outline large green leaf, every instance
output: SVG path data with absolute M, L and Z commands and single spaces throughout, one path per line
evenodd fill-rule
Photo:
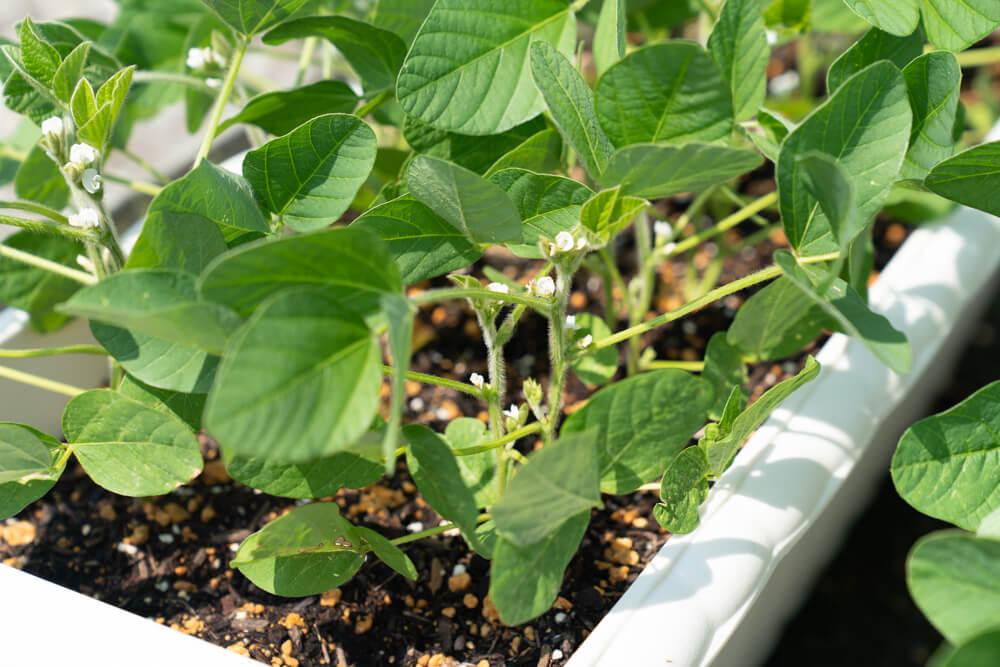
M 562 427 L 562 437 L 596 427 L 602 492 L 619 495 L 630 493 L 659 475 L 674 456 L 704 424 L 713 399 L 713 388 L 701 379 L 683 371 L 670 369 L 641 374 L 605 387 L 592 396 L 586 406 L 570 415 Z
M 299 507 L 271 522 L 244 540 L 231 564 L 255 584 L 264 590 L 277 595 L 296 597 L 318 594 L 336 587 L 349 580 L 364 562 L 365 543 L 356 528 L 340 514 L 338 506 L 332 502 L 319 502 Z
M 381 354 L 376 340 L 367 324 L 340 299 L 317 289 L 283 291 L 261 306 L 228 344 L 205 410 L 204 424 L 221 445 L 240 455 L 289 463 L 304 463 L 343 451 L 368 429 L 377 410 L 381 380 Z
M 890 60 L 901 70 L 914 59 L 921 55 L 923 50 L 923 41 L 920 32 L 916 31 L 904 36 L 898 36 L 873 28 L 839 57 L 830 67 L 827 73 L 827 90 L 832 93 L 849 78 L 866 67 L 880 60 Z
M 477 454 L 454 456 L 462 478 L 472 493 L 478 506 L 487 507 L 495 503 L 497 492 L 495 480 L 496 466 L 494 452 L 486 451 Z M 490 440 L 484 423 L 478 419 L 462 417 L 452 420 L 445 429 L 445 440 L 453 450 L 469 449 Z
M 331 42 L 358 73 L 365 91 L 370 94 L 391 87 L 395 82 L 407 50 L 404 41 L 393 33 L 344 16 L 311 16 L 286 23 L 265 34 L 262 41 L 269 44 L 280 44 L 292 39 L 314 36 L 322 37 Z
M 501 538 L 519 547 L 526 547 L 538 543 L 557 531 L 569 519 L 594 507 L 601 507 L 598 452 L 598 430 L 593 429 L 563 435 L 556 441 L 529 455 L 526 463 L 520 466 L 498 500 L 491 508 L 491 514 Z
M 923 24 L 930 42 L 940 48 L 952 51 L 962 51 L 986 36 L 1000 25 L 1000 6 L 992 0 L 921 0 L 923 12 Z
M 563 0 L 511 0 L 500 5 L 491 0 L 437 0 L 414 40 L 397 80 L 397 98 L 405 112 L 440 129 L 478 135 L 502 132 L 539 114 L 544 107 L 533 82 L 527 63 L 531 42 L 538 40 L 554 43 L 565 56 L 571 56 L 576 42 L 576 23 L 568 3 Z
M 537 41 L 531 45 L 530 55 L 532 75 L 557 127 L 567 142 L 576 152 L 588 173 L 594 178 L 598 178 L 605 168 L 613 149 L 598 121 L 594 109 L 593 94 L 573 64 L 553 46 L 545 42 Z
M 891 471 L 894 483 L 901 497 L 921 512 L 952 523 L 974 532 L 983 519 L 1000 506 L 1000 385 L 999 381 L 983 388 L 951 409 L 913 424 L 902 436 L 892 461 Z
M 235 454 L 227 448 L 222 451 L 227 471 L 235 480 L 271 495 L 290 498 L 321 498 L 335 494 L 341 488 L 357 489 L 373 483 L 383 476 L 384 468 L 381 462 L 369 459 L 353 452 L 340 452 L 331 456 L 303 463 L 291 464 L 259 458 L 251 458 Z
M 732 94 L 734 114 L 737 121 L 753 118 L 763 104 L 766 92 L 766 71 L 770 54 L 763 17 L 760 11 L 760 0 L 726 0 L 707 43 L 708 50 L 714 58 L 729 86 Z
M 166 412 L 179 418 L 194 431 L 200 430 L 202 415 L 207 394 L 193 394 L 161 389 L 146 384 L 126 374 L 117 390 L 120 394 L 154 409 Z
M 910 35 L 917 27 L 920 16 L 919 0 L 843 0 L 858 15 L 885 32 L 900 36 Z
M 976 637 L 957 647 L 940 663 L 940 667 L 992 667 L 996 664 L 998 656 L 1000 656 L 1000 630 L 994 629 Z
M 455 164 L 425 155 L 419 155 L 411 162 L 407 178 L 413 196 L 475 243 L 521 242 L 521 219 L 515 206 L 500 188 L 477 174 Z
M 537 117 L 502 133 L 485 136 L 475 136 L 459 134 L 440 130 L 411 116 L 406 116 L 403 125 L 403 134 L 405 139 L 416 152 L 447 160 L 472 171 L 482 174 L 493 167 L 497 161 L 539 133 L 548 128 L 542 117 Z
M 779 194 L 779 205 L 786 234 L 791 245 L 801 255 L 812 255 L 837 250 L 826 215 L 808 189 L 805 172 L 799 167 L 798 158 L 812 151 L 824 153 L 835 159 L 849 176 L 857 197 L 859 218 L 864 224 L 873 217 L 889 194 L 901 167 L 909 142 L 912 116 L 904 79 L 898 68 L 886 61 L 881 61 L 866 68 L 846 81 L 830 98 L 787 136 L 782 145 L 776 172 Z
M 62 276 L 7 257 L 0 257 L 0 302 L 26 311 L 29 315 L 32 328 L 40 332 L 52 331 L 63 325 L 68 318 L 54 310 L 55 306 L 69 298 L 81 287 L 80 283 Z M 75 258 L 83 249 L 80 244 L 62 237 L 44 235 L 26 230 L 14 234 L 4 239 L 3 245 L 36 255 L 69 267 L 77 268 Z
M 705 450 L 700 447 L 688 447 L 677 454 L 664 473 L 660 490 L 661 501 L 653 509 L 654 516 L 665 529 L 674 534 L 686 534 L 694 530 L 699 524 L 699 507 L 707 498 L 709 487 L 707 478 L 710 472 Z
M 626 29 L 627 25 L 625 0 L 605 0 L 602 5 L 595 31 L 593 43 L 593 54 L 596 71 L 598 76 L 602 75 L 606 70 L 624 57 L 626 52 Z
M 258 200 L 266 209 L 280 216 L 286 224 L 298 231 L 310 231 L 333 224 L 346 211 L 371 172 L 377 154 L 377 142 L 373 130 L 358 117 L 347 114 L 328 114 L 317 118 L 247 154 L 243 164 L 243 173 L 251 185 Z
M 194 275 L 166 269 L 136 269 L 111 275 L 94 285 L 85 287 L 58 308 L 61 312 L 103 322 L 127 329 L 132 332 L 160 338 L 214 354 L 221 354 L 228 337 L 242 321 L 235 313 L 221 305 L 199 300 Z
M 912 548 L 907 561 L 907 582 L 910 593 L 919 608 L 951 644 L 958 645 L 1000 625 L 1000 541 L 975 536 L 954 531 L 940 531 L 924 537 Z
M 40 203 L 57 210 L 65 208 L 69 201 L 70 191 L 59 168 L 40 145 L 35 145 L 28 154 L 17 170 L 14 179 L 14 189 L 18 197 Z
M 733 128 L 733 105 L 729 86 L 712 57 L 699 44 L 683 41 L 673 41 L 644 47 L 633 52 L 607 70 L 598 82 L 595 95 L 595 105 L 599 122 L 615 147 L 644 142 L 686 143 L 692 141 L 715 141 L 728 138 Z
M 308 0 L 200 0 L 210 8 L 224 21 L 238 32 L 249 37 L 261 32 L 286 20 L 306 4 Z
M 704 143 L 689 143 L 677 146 L 662 144 L 640 143 L 622 148 L 615 153 L 601 177 L 601 181 L 607 188 L 620 184 L 622 194 L 643 197 L 651 199 L 664 197 L 682 192 L 699 191 L 754 169 L 762 163 L 760 155 L 754 151 Z
M 594 194 L 588 187 L 574 180 L 554 175 L 537 173 L 521 169 L 504 169 L 495 174 L 489 179 L 500 188 L 514 204 L 522 221 L 523 244 L 511 247 L 518 254 L 525 257 L 541 257 L 537 244 L 540 238 L 554 239 L 560 231 L 570 231 L 578 225 L 583 204 Z
M 1000 142 L 993 142 L 977 146 L 960 153 L 934 167 L 923 182 L 932 191 L 953 201 L 985 211 L 994 215 L 1000 215 L 1000 199 L 996 195 L 1000 188 Z
M 827 220 L 834 239 L 838 246 L 840 254 L 830 270 L 830 276 L 840 275 L 843 264 L 851 257 L 852 242 L 864 231 L 867 221 L 860 217 L 854 183 L 838 162 L 829 155 L 811 150 L 798 158 L 802 178 L 808 192 L 818 203 Z M 860 278 L 867 279 L 868 271 Z
M 919 57 L 903 69 L 914 117 L 909 149 L 901 172 L 901 177 L 922 180 L 939 163 L 953 155 L 955 148 L 954 129 L 958 112 L 959 98 L 962 76 L 958 62 L 953 54 L 945 52 L 933 52 Z
M 45 495 L 55 484 L 55 480 L 36 479 L 23 484 L 16 482 L 11 482 L 0 484 L 0 519 L 5 519 L 16 515 L 31 503 Z
M 59 459 L 64 447 L 54 438 L 31 427 L 14 423 L 0 422 L 0 489 L 9 483 L 26 484 L 33 480 L 57 480 L 62 472 L 63 466 L 59 466 Z
M 795 353 L 818 336 L 827 323 L 828 318 L 817 303 L 788 279 L 781 278 L 750 297 L 740 308 L 727 332 L 728 341 L 740 349 L 749 361 L 767 361 L 783 359 Z
M 131 496 L 147 496 L 164 494 L 183 484 L 201 472 L 203 464 L 199 445 L 193 431 L 176 417 L 149 407 L 110 390 L 99 389 L 85 392 L 73 398 L 66 406 L 62 420 L 63 431 L 81 465 L 94 482 L 115 493 Z
M 219 126 L 219 132 L 236 123 L 245 123 L 254 125 L 274 135 L 284 135 L 306 122 L 322 114 L 337 113 L 351 113 L 357 105 L 359 98 L 346 83 L 334 80 L 324 80 L 305 86 L 289 90 L 267 92 L 250 99 L 239 113 L 229 118 Z
M 404 284 L 411 284 L 468 266 L 480 258 L 482 253 L 464 233 L 443 219 L 422 203 L 410 196 L 404 196 L 371 209 L 351 224 L 352 228 L 362 229 L 382 238 L 398 267 Z
M 503 622 L 510 626 L 522 624 L 548 611 L 555 600 L 561 587 L 565 569 L 576 552 L 588 525 L 590 514 L 589 509 L 566 520 L 559 528 L 539 542 L 527 547 L 520 547 L 502 537 L 498 538 L 494 547 L 490 581 L 490 596 Z
M 478 513 L 477 504 L 472 490 L 465 482 L 451 447 L 445 438 L 422 425 L 411 425 L 403 428 L 403 436 L 407 442 L 407 464 L 420 492 L 429 504 L 442 516 L 454 522 L 468 538 L 474 534 Z
M 433 5 L 435 0 L 377 0 L 375 11 L 372 21 L 375 26 L 392 32 L 399 36 L 409 45 L 412 41 Z

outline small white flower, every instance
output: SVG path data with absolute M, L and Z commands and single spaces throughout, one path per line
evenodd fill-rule
M 568 252 L 574 249 L 575 242 L 571 234 L 565 231 L 557 233 L 555 240 L 555 246 L 559 251 Z
M 472 373 L 470 376 L 470 380 L 471 384 L 480 389 L 482 389 L 485 381 L 483 376 L 478 373 Z
M 673 237 L 673 229 L 669 222 L 665 221 L 656 221 L 654 224 L 654 233 L 656 237 L 667 240 Z
M 222 80 L 218 78 L 210 77 L 205 79 L 205 84 L 209 87 L 214 89 L 218 89 L 222 84 Z
M 81 167 L 85 167 L 95 162 L 98 156 L 97 150 L 92 146 L 86 143 L 78 143 L 72 145 L 70 149 L 70 162 Z
M 587 334 L 578 342 L 578 346 L 582 349 L 586 349 L 588 347 L 593 343 L 593 338 L 591 334 Z
M 497 293 L 502 294 L 509 294 L 509 287 L 502 283 L 496 282 L 492 282 L 487 285 L 487 290 Z
M 76 257 L 76 261 L 79 266 L 89 273 L 96 274 L 96 269 L 92 261 L 87 257 L 83 255 L 79 255 Z
M 82 184 L 84 188 L 88 193 L 93 194 L 97 193 L 102 188 L 102 178 L 96 169 L 92 168 L 87 168 L 84 172 L 82 178 Z
M 586 237 L 580 237 L 577 241 L 575 246 L 577 250 L 583 250 L 588 247 L 588 243 Z
M 206 62 L 204 52 L 201 48 L 190 48 L 187 53 L 186 63 L 187 67 L 196 70 L 203 68 Z
M 778 40 L 778 34 L 775 30 L 766 29 L 765 34 L 767 43 L 771 46 L 777 44 Z
M 61 136 L 64 130 L 64 126 L 62 118 L 57 116 L 53 116 L 43 121 L 41 125 L 41 130 L 44 136 Z
M 575 315 L 567 315 L 565 324 L 567 329 L 571 330 L 575 330 L 580 329 L 580 326 L 576 323 L 576 319 Z
M 543 276 L 533 280 L 533 289 L 534 293 L 541 297 L 545 298 L 553 296 L 555 289 L 555 281 L 549 276 Z
M 515 420 L 519 419 L 520 413 L 518 405 L 514 404 L 511 404 L 508 409 L 503 411 L 504 416 L 509 418 Z
M 81 209 L 78 214 L 73 214 L 68 217 L 68 221 L 70 226 L 83 229 L 100 227 L 100 216 L 96 210 L 90 207 Z

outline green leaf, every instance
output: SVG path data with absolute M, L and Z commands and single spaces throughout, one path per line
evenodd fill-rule
M 249 37 L 264 31 L 288 19 L 296 12 L 306 4 L 308 0 L 200 0 L 204 4 L 214 11 L 222 20 L 244 36 Z
M 930 190 L 953 201 L 985 211 L 994 215 L 1000 215 L 1000 200 L 995 196 L 1000 186 L 1000 171 L 997 167 L 1000 162 L 1000 141 L 980 145 L 962 152 L 935 166 L 923 182 Z
M 221 353 L 230 334 L 241 322 L 239 317 L 229 309 L 214 303 L 199 301 L 194 276 L 186 273 L 164 269 L 139 269 L 110 275 L 95 285 L 84 287 L 59 308 L 60 312 L 101 321 L 139 333 L 160 338 L 214 354 Z
M 373 130 L 361 119 L 348 114 L 328 114 L 317 118 L 247 154 L 243 164 L 243 173 L 251 185 L 258 200 L 265 209 L 279 215 L 287 225 L 298 231 L 310 231 L 333 224 L 346 211 L 371 172 L 377 152 L 377 142 Z
M 931 623 L 951 644 L 960 645 L 987 631 L 1000 625 L 1000 541 L 978 537 L 953 531 L 939 531 L 923 537 L 912 549 L 907 560 L 907 584 L 914 601 Z
M 271 522 L 244 540 L 231 564 L 255 584 L 267 592 L 288 597 L 301 597 L 325 592 L 342 584 L 351 578 L 364 562 L 362 536 L 355 526 L 342 517 L 336 504 L 332 502 L 318 502 L 299 507 Z
M 499 5 L 491 0 L 437 0 L 414 40 L 397 80 L 397 98 L 405 112 L 440 129 L 476 135 L 502 132 L 538 115 L 544 107 L 533 82 L 527 63 L 529 47 L 534 40 L 552 43 L 567 57 L 571 56 L 576 42 L 576 23 L 569 5 L 563 0 L 517 0 Z
M 411 162 L 407 178 L 413 196 L 450 224 L 461 231 L 475 243 L 521 242 L 521 220 L 517 210 L 505 193 L 497 186 L 471 171 L 449 162 L 420 154 Z
M 821 366 L 809 355 L 802 371 L 795 376 L 779 383 L 767 391 L 756 401 L 748 407 L 735 418 L 730 431 L 719 434 L 723 437 L 708 445 L 707 456 L 712 473 L 718 475 L 725 471 L 744 442 L 765 420 L 775 408 L 796 390 L 811 381 L 818 375 Z
M 830 93 L 834 92 L 849 78 L 863 69 L 880 60 L 889 60 L 901 69 L 923 53 L 923 40 L 919 31 L 914 31 L 904 36 L 898 36 L 873 28 L 839 57 L 830 67 L 827 73 L 827 88 Z
M 472 492 L 478 507 L 489 507 L 496 501 L 497 488 L 494 480 L 496 469 L 494 453 L 488 451 L 477 454 L 454 456 L 465 484 Z M 490 440 L 485 425 L 480 419 L 462 417 L 452 420 L 446 427 L 444 437 L 449 446 L 454 450 L 471 448 Z
M 195 431 L 200 430 L 202 415 L 207 394 L 195 394 L 159 389 L 146 384 L 126 374 L 117 390 L 122 395 L 149 407 L 172 415 L 177 417 Z
M 756 168 L 762 161 L 760 155 L 750 150 L 700 143 L 690 143 L 678 146 L 660 144 L 642 143 L 622 148 L 614 154 L 600 180 L 606 188 L 621 184 L 621 194 L 656 199 L 683 192 L 699 191 L 742 174 Z
M 760 11 L 760 0 L 726 0 L 707 43 L 708 50 L 716 62 L 732 93 L 734 116 L 736 121 L 754 118 L 763 103 L 766 93 L 767 65 L 770 54 L 763 17 Z
M 770 361 L 787 358 L 815 339 L 828 324 L 828 319 L 820 306 L 810 297 L 787 278 L 780 278 L 753 295 L 740 308 L 726 335 L 729 342 L 740 349 L 745 357 L 752 362 Z
M 26 17 L 20 24 L 19 35 L 21 60 L 27 73 L 44 84 L 50 84 L 62 60 L 57 50 L 40 35 L 30 17 Z
M 713 388 L 701 379 L 680 370 L 669 369 L 645 373 L 605 387 L 592 396 L 586 406 L 570 415 L 562 426 L 562 437 L 597 427 L 601 485 L 602 492 L 619 495 L 631 493 L 645 483 L 654 480 L 704 423 L 713 399 Z
M 520 547 L 526 547 L 540 542 L 555 532 L 569 519 L 592 508 L 602 507 L 598 473 L 598 430 L 592 430 L 562 435 L 558 440 L 529 455 L 526 463 L 520 466 L 498 500 L 491 509 L 491 515 L 502 538 Z
M 306 86 L 284 91 L 274 91 L 255 96 L 249 100 L 240 112 L 223 122 L 219 127 L 219 132 L 237 123 L 245 123 L 254 125 L 273 135 L 284 135 L 306 122 L 322 114 L 331 113 L 351 113 L 357 105 L 359 98 L 347 84 L 334 80 L 324 80 Z
M 14 189 L 18 197 L 40 203 L 57 210 L 61 210 L 67 206 L 70 196 L 70 191 L 59 168 L 40 146 L 36 145 L 31 150 L 16 172 L 14 180 Z
M 699 524 L 699 507 L 707 498 L 709 487 L 707 478 L 710 473 L 708 462 L 704 449 L 697 447 L 686 447 L 676 455 L 664 473 L 660 491 L 661 502 L 654 506 L 653 513 L 658 523 L 671 533 L 678 534 L 686 534 L 692 532 Z
M 206 405 L 204 422 L 219 444 L 245 457 L 269 459 L 287 463 L 303 463 L 342 451 L 367 430 L 377 410 L 381 378 L 381 355 L 377 341 L 366 323 L 342 301 L 327 291 L 315 289 L 283 291 L 262 305 L 240 331 L 231 338 Z
M 62 472 L 63 466 L 58 465 L 64 446 L 52 437 L 29 426 L 6 422 L 0 422 L 0 489 L 4 488 L 8 483 L 27 484 L 34 480 L 57 480 Z
M 714 419 L 720 418 L 735 387 L 743 406 L 749 397 L 747 389 L 749 380 L 741 349 L 728 341 L 726 332 L 717 332 L 711 337 L 705 350 L 705 365 L 701 377 L 713 387 L 715 398 L 712 406 L 709 411 L 709 416 Z
M 1000 383 L 995 382 L 981 389 L 951 409 L 916 422 L 903 434 L 892 460 L 891 471 L 894 483 L 901 497 L 921 512 L 974 532 L 983 519 L 1000 506 L 1000 474 L 996 473 L 995 462 L 1000 452 Z
M 602 5 L 595 31 L 593 43 L 593 54 L 597 75 L 602 75 L 606 70 L 624 57 L 626 52 L 626 35 L 625 0 L 605 0 Z
M 416 581 L 418 574 L 414 565 L 407 555 L 390 541 L 379 533 L 363 526 L 356 526 L 356 530 L 361 537 L 363 542 L 367 544 L 378 559 L 382 561 L 392 569 L 412 581 Z
M 83 42 L 76 47 L 61 62 L 53 76 L 52 83 L 53 91 L 59 99 L 68 104 L 71 99 L 77 83 L 83 76 L 83 72 L 91 47 L 91 42 Z
M 555 171 L 560 169 L 563 149 L 563 141 L 557 130 L 545 129 L 530 137 L 511 151 L 502 156 L 485 172 L 484 176 L 488 178 L 501 170 L 509 168 L 519 168 L 544 173 Z
M 810 29 L 812 20 L 811 14 L 812 0 L 774 0 L 766 6 L 763 14 L 766 25 L 770 28 L 783 27 L 798 32 L 806 32 Z
M 776 112 L 762 108 L 758 113 L 756 119 L 759 132 L 751 131 L 743 125 L 740 126 L 746 135 L 767 159 L 773 162 L 777 162 L 781 144 L 792 128 L 792 124 L 783 118 Z
M 425 499 L 441 516 L 455 523 L 467 538 L 474 534 L 478 513 L 477 505 L 473 492 L 465 483 L 457 461 L 448 442 L 440 435 L 421 425 L 411 425 L 403 428 L 403 436 L 407 442 L 407 465 L 418 488 Z
M 699 44 L 682 41 L 672 41 L 643 47 L 633 52 L 607 70 L 598 82 L 595 95 L 595 108 L 601 125 L 614 146 L 619 147 L 642 142 L 665 142 L 679 144 L 694 141 L 716 141 L 729 138 L 733 127 L 733 105 L 729 86 L 712 57 Z
M 96 110 L 87 121 L 81 124 L 78 119 L 77 138 L 85 141 L 93 146 L 100 152 L 104 152 L 111 137 L 113 127 L 123 104 L 131 82 L 135 67 L 131 66 L 118 72 L 102 85 L 98 90 L 94 99 Z M 86 103 L 90 104 L 89 96 Z M 76 89 L 81 89 L 79 84 Z
M 923 24 L 930 42 L 940 48 L 957 52 L 965 49 L 989 34 L 1000 25 L 1000 6 L 990 0 L 922 0 L 923 12 Z
M 637 197 L 620 196 L 620 186 L 608 190 L 604 190 L 594 195 L 583 205 L 580 220 L 582 226 L 595 234 L 603 240 L 608 241 L 625 229 L 640 212 L 650 204 L 645 200 Z
M 613 345 L 603 348 L 590 350 L 572 359 L 570 367 L 581 381 L 589 385 L 602 385 L 611 379 L 618 370 L 618 351 Z M 575 344 L 589 334 L 593 340 L 600 340 L 612 334 L 609 326 L 603 319 L 590 313 L 582 312 L 575 315 L 575 323 L 578 328 L 573 331 L 569 342 Z
M 405 139 L 416 152 L 447 160 L 472 171 L 482 174 L 489 170 L 502 158 L 522 145 L 531 138 L 548 129 L 547 125 L 541 117 L 537 117 L 502 133 L 484 136 L 472 136 L 443 131 L 407 115 L 403 125 L 403 134 Z
M 904 68 L 903 72 L 914 116 L 909 149 L 901 173 L 902 178 L 924 179 L 935 166 L 953 155 L 955 148 L 953 130 L 958 114 L 959 96 L 962 76 L 958 62 L 954 55 L 944 52 L 934 52 L 919 57 Z
M 844 262 L 849 258 L 852 244 L 866 226 L 866 221 L 859 217 L 858 203 L 853 182 L 838 162 L 828 155 L 815 151 L 810 151 L 797 158 L 803 180 L 809 194 L 817 201 L 829 224 L 834 240 L 839 246 L 840 256 L 830 270 L 831 276 L 839 275 Z
M 994 629 L 967 641 L 962 645 L 953 649 L 944 661 L 940 663 L 940 667 L 992 667 L 1000 654 L 1000 630 Z
M 857 197 L 859 219 L 865 224 L 875 215 L 889 194 L 901 167 L 909 142 L 912 115 L 903 77 L 893 64 L 882 60 L 850 78 L 830 98 L 789 134 L 782 145 L 777 165 L 776 177 L 779 193 L 779 206 L 788 240 L 798 254 L 807 256 L 837 250 L 828 220 L 815 198 L 808 191 L 805 172 L 798 165 L 798 158 L 811 151 L 823 152 L 835 159 L 849 176 Z
M 24 484 L 17 482 L 11 482 L 0 484 L 0 519 L 5 519 L 16 515 L 31 503 L 45 495 L 55 484 L 55 480 L 32 480 Z
M 911 34 L 917 27 L 920 16 L 919 0 L 844 0 L 848 7 L 858 15 L 873 25 L 886 32 L 899 36 L 905 36 Z
M 883 363 L 898 374 L 909 373 L 911 362 L 910 346 L 904 334 L 894 328 L 887 318 L 871 311 L 854 288 L 838 278 L 825 280 L 823 285 L 815 285 L 812 278 L 787 251 L 780 250 L 775 253 L 775 262 L 792 282 L 821 306 L 828 316 L 832 317 L 847 334 L 858 339 Z
M 262 40 L 268 44 L 280 44 L 292 39 L 316 36 L 324 38 L 336 46 L 359 76 L 365 91 L 369 94 L 393 87 L 407 51 L 405 42 L 393 33 L 344 16 L 311 16 L 286 23 L 265 34 Z
M 64 411 L 62 421 L 64 434 L 80 464 L 95 483 L 115 493 L 131 496 L 147 496 L 164 494 L 183 484 L 201 472 L 203 464 L 199 445 L 192 429 L 172 415 L 151 408 L 110 390 L 99 389 L 85 392 L 71 399 Z
M 54 330 L 62 326 L 68 318 L 53 309 L 71 296 L 82 286 L 76 281 L 7 257 L 0 257 L 0 302 L 24 310 L 29 314 L 32 328 L 42 333 Z M 45 235 L 26 230 L 15 233 L 4 240 L 3 245 L 36 255 L 69 267 L 76 267 L 75 257 L 83 250 L 79 243 L 61 237 Z
M 331 456 L 303 463 L 291 464 L 259 458 L 252 458 L 239 455 L 225 448 L 222 455 L 227 471 L 235 480 L 273 496 L 292 498 L 320 498 L 332 495 L 342 488 L 357 489 L 373 483 L 383 476 L 384 468 L 381 462 L 369 459 L 352 452 L 340 452 Z
M 576 151 L 586 170 L 592 177 L 597 178 L 604 170 L 613 150 L 607 137 L 601 128 L 594 110 L 593 94 L 573 64 L 553 46 L 545 42 L 537 41 L 531 44 L 531 70 L 534 80 L 557 127 L 569 145 Z
M 352 223 L 351 227 L 368 231 L 382 239 L 397 265 L 404 284 L 410 284 L 451 272 L 470 265 L 482 256 L 482 252 L 458 229 L 443 219 L 422 203 L 410 196 L 404 196 L 371 209 Z
M 576 552 L 588 525 L 590 514 L 589 509 L 566 520 L 559 528 L 539 542 L 527 547 L 520 547 L 502 537 L 498 538 L 494 547 L 490 581 L 490 596 L 503 622 L 510 626 L 522 624 L 544 613 L 550 609 L 560 590 L 565 569 Z
M 375 11 L 372 22 L 377 27 L 393 32 L 404 40 L 408 46 L 412 42 L 424 20 L 434 4 L 434 0 L 377 0 Z
M 71 97 L 70 108 L 74 121 L 78 127 L 84 126 L 97 114 L 99 109 L 97 104 L 96 95 L 90 82 L 85 78 L 81 78 L 77 83 Z

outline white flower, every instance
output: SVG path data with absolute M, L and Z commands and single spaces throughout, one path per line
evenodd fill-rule
M 765 30 L 765 34 L 767 43 L 771 46 L 777 44 L 778 40 L 778 34 L 776 31 L 768 29 L 769 30 Z
M 212 63 L 220 67 L 224 67 L 227 65 L 226 60 L 221 54 L 210 47 L 207 46 L 202 49 L 204 59 L 206 63 Z
M 97 150 L 92 146 L 86 143 L 78 143 L 72 145 L 70 149 L 70 162 L 80 167 L 84 167 L 96 162 L 98 155 Z
M 665 221 L 656 221 L 654 224 L 654 233 L 656 237 L 667 240 L 673 237 L 673 229 L 669 222 Z
M 92 274 L 96 274 L 96 269 L 92 261 L 87 257 L 83 255 L 77 255 L 76 260 L 77 264 L 86 271 Z
M 532 284 L 534 293 L 543 298 L 551 297 L 555 291 L 555 281 L 549 276 L 542 276 L 534 280 Z
M 73 227 L 85 229 L 99 227 L 100 223 L 100 216 L 96 210 L 90 207 L 81 209 L 79 213 L 68 216 L 69 225 Z
M 190 48 L 187 53 L 186 63 L 187 67 L 196 70 L 203 68 L 206 62 L 203 50 L 199 48 Z
M 219 88 L 222 84 L 222 80 L 218 78 L 209 77 L 205 79 L 205 84 L 209 87 L 215 89 Z
M 518 405 L 514 404 L 511 404 L 508 409 L 503 411 L 504 416 L 509 418 L 515 420 L 519 419 L 520 413 Z
M 582 250 L 588 247 L 588 243 L 586 237 L 580 237 L 576 243 L 576 250 Z
M 576 323 L 576 319 L 575 315 L 567 315 L 565 324 L 567 329 L 571 330 L 575 330 L 580 329 L 580 326 Z
M 565 231 L 557 233 L 555 240 L 555 246 L 559 251 L 568 252 L 574 249 L 575 242 L 571 234 Z
M 484 378 L 481 374 L 477 373 L 472 373 L 470 376 L 470 381 L 476 388 L 482 389 L 484 385 Z
M 509 294 L 509 288 L 507 285 L 497 282 L 492 282 L 487 285 L 487 290 L 497 293 L 502 294 Z
M 96 169 L 92 168 L 87 168 L 84 172 L 82 178 L 82 184 L 84 188 L 88 193 L 93 194 L 97 193 L 102 188 L 102 178 Z
M 64 130 L 64 126 L 62 118 L 57 116 L 53 116 L 43 121 L 41 125 L 41 130 L 44 136 L 61 136 Z
M 584 349 L 588 347 L 593 343 L 593 338 L 591 334 L 587 334 L 578 342 L 579 348 Z

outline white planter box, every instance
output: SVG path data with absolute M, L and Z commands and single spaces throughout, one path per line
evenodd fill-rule
M 672 538 L 568 662 L 571 667 L 622 665 L 749 667 L 761 661 L 854 515 L 861 510 L 886 467 L 897 436 L 922 410 L 962 342 L 964 322 L 973 321 L 988 296 L 992 277 L 1000 267 L 1000 219 L 960 207 L 945 224 L 916 230 L 871 289 L 871 304 L 907 334 L 914 350 L 913 371 L 903 378 L 891 373 L 856 341 L 835 335 L 817 356 L 823 368 L 819 377 L 787 401 L 753 436 L 712 491 L 702 510 L 702 525 L 691 535 Z M 4 639 L 5 664 L 33 664 L 42 651 L 50 665 L 95 655 L 106 665 L 143 665 L 213 664 L 254 664 L 229 652 L 15 570 L 0 565 L 0 597 L 19 602 L 0 605 L 0 639 Z M 18 420 L 57 434 L 64 398 L 0 380 L 0 420 Z M 35 359 L 24 363 L 36 372 L 84 387 L 98 386 L 107 373 L 103 361 L 64 363 Z M 22 313 L 9 309 L 0 313 L 0 346 L 25 347 L 55 344 L 26 330 Z M 87 330 L 80 322 L 62 334 L 69 338 Z M 60 641 L 50 641 L 55 627 Z

